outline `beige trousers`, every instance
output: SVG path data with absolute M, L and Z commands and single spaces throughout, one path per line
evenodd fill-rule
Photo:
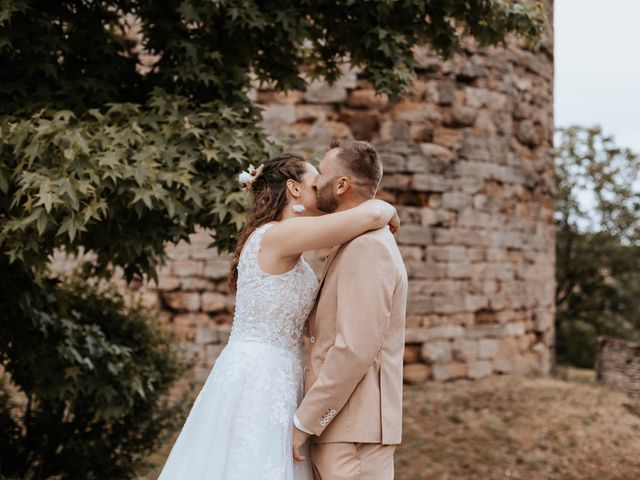
M 313 466 L 314 480 L 392 480 L 394 476 L 394 461 L 393 457 L 396 445 L 386 445 L 371 443 L 324 443 L 310 444 L 310 455 Z

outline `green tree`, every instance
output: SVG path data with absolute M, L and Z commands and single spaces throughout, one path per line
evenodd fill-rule
M 178 369 L 161 336 L 149 333 L 139 314 L 120 305 L 114 292 L 100 303 L 106 294 L 78 286 L 92 278 L 108 278 L 121 266 L 128 281 L 137 275 L 155 279 L 157 266 L 164 261 L 164 244 L 185 239 L 200 225 L 215 230 L 214 246 L 229 250 L 242 224 L 246 201 L 235 180 L 238 171 L 269 156 L 279 148 L 259 129 L 260 112 L 246 94 L 255 82 L 282 91 L 301 87 L 312 78 L 337 79 L 345 61 L 360 68 L 376 89 L 396 98 L 409 86 L 413 67 L 412 45 L 428 44 L 445 57 L 457 52 L 462 36 L 475 37 L 481 45 L 502 44 L 509 33 L 520 34 L 532 43 L 542 30 L 544 13 L 539 5 L 524 6 L 505 0 L 428 1 L 402 0 L 351 1 L 305 0 L 287 1 L 103 0 L 0 0 L 0 274 L 5 285 L 0 294 L 0 357 L 13 385 L 33 401 L 18 419 L 7 411 L 0 423 L 11 433 L 5 446 L 21 453 L 0 466 L 0 473 L 15 472 L 34 478 L 130 478 L 135 460 L 171 427 L 155 420 L 169 412 L 156 404 Z M 70 253 L 91 252 L 94 256 L 71 289 L 69 281 L 54 281 L 47 269 L 52 253 L 61 247 Z M 122 331 L 135 325 L 146 339 L 135 345 Z M 136 449 L 125 431 L 138 417 L 143 417 L 130 432 L 138 437 Z M 52 431 L 72 432 L 60 442 Z M 82 461 L 68 462 L 70 451 L 80 455 Z M 61 388 L 49 380 L 64 375 Z M 105 306 L 97 312 L 88 302 Z M 25 428 L 35 417 L 37 427 Z M 77 432 L 92 432 L 90 440 Z
M 501 43 L 509 32 L 521 33 L 531 40 L 541 31 L 542 9 L 500 0 L 446 1 L 249 1 L 81 1 L 4 0 L 0 10 L 0 115 L 2 131 L 0 189 L 6 197 L 0 240 L 4 252 L 31 265 L 44 265 L 53 248 L 62 245 L 73 251 L 80 243 L 98 254 L 97 268 L 111 262 L 133 272 L 151 274 L 162 253 L 162 240 L 177 241 L 187 237 L 197 223 L 215 229 L 217 247 L 229 248 L 242 222 L 245 205 L 234 181 L 236 171 L 271 154 L 273 147 L 256 126 L 261 114 L 246 95 L 253 79 L 283 90 L 302 86 L 307 78 L 323 77 L 334 81 L 347 59 L 381 91 L 395 97 L 409 86 L 413 66 L 412 45 L 425 42 L 446 56 L 458 50 L 461 36 L 472 35 L 482 44 Z M 145 75 L 140 74 L 141 48 L 158 58 Z M 129 41 L 126 32 L 140 27 L 141 42 Z
M 163 395 L 188 365 L 177 358 L 167 337 L 149 318 L 149 314 L 142 307 L 126 308 L 122 298 L 112 286 L 92 284 L 80 270 L 64 281 L 50 278 L 39 284 L 17 263 L 1 264 L 0 289 L 5 296 L 0 303 L 0 358 L 4 369 L 11 375 L 0 374 L 0 477 L 17 479 L 62 477 L 75 479 L 130 478 L 135 471 L 142 473 L 147 466 L 148 450 L 161 444 L 163 438 L 181 422 L 186 413 L 188 393 L 171 406 Z
M 640 186 L 640 158 L 630 150 L 618 147 L 610 136 L 605 135 L 600 128 L 570 127 L 557 132 L 556 165 L 557 189 L 556 203 L 557 311 L 556 319 L 558 360 L 582 367 L 592 368 L 595 360 L 597 335 L 606 335 L 640 340 Z

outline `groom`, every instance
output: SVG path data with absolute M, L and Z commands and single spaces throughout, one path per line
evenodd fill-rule
M 310 453 L 315 480 L 366 479 L 393 479 L 393 456 L 396 445 L 401 442 L 402 418 L 402 378 L 407 288 L 407 274 L 395 240 L 388 227 L 366 233 L 331 250 L 326 261 L 317 302 L 309 318 L 308 328 L 310 347 L 308 367 L 305 371 L 305 395 L 294 417 L 293 452 L 295 460 L 303 460 L 299 449 L 310 438 Z M 330 149 L 320 163 L 316 186 L 319 209 L 328 212 L 346 210 L 374 197 L 382 176 L 382 166 L 376 151 L 368 142 L 344 139 L 332 141 Z

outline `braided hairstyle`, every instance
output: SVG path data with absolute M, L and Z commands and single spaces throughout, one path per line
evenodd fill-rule
M 229 276 L 229 288 L 232 293 L 236 292 L 238 273 L 238 265 L 241 252 L 249 236 L 259 227 L 265 224 L 279 219 L 288 202 L 287 195 L 287 180 L 291 179 L 301 182 L 306 169 L 306 161 L 302 156 L 286 153 L 270 159 L 263 164 L 262 171 L 254 180 L 250 187 L 252 199 L 252 206 L 247 216 L 245 225 L 240 234 L 234 253 Z

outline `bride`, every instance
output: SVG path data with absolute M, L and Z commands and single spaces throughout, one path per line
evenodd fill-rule
M 269 160 L 258 168 L 241 174 L 240 179 L 252 196 L 252 207 L 236 248 L 230 276 L 230 290 L 236 293 L 236 309 L 230 337 L 197 397 L 164 465 L 158 480 L 312 480 L 312 469 L 308 454 L 302 462 L 293 461 L 291 440 L 294 414 L 303 394 L 302 335 L 307 317 L 314 304 L 319 285 L 314 272 L 301 256 L 302 252 L 326 248 L 344 243 L 369 230 L 381 228 L 389 223 L 394 230 L 399 224 L 393 205 L 379 200 L 369 200 L 352 209 L 324 215 L 316 206 L 315 180 L 319 172 L 301 156 L 285 154 Z

